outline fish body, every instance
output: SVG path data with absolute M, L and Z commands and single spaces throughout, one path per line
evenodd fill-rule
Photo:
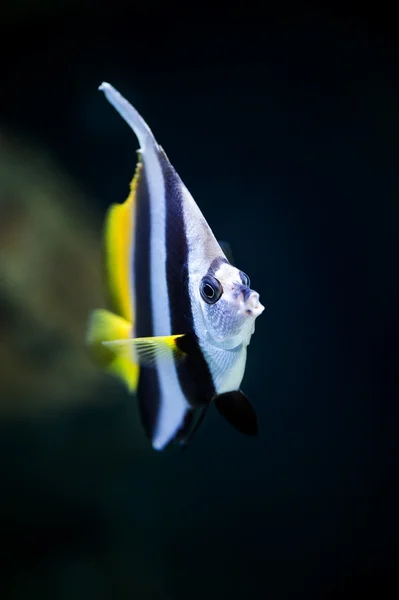
M 107 371 L 120 378 L 129 390 L 137 395 L 142 423 L 154 449 L 161 450 L 173 441 L 186 442 L 197 428 L 212 400 L 219 411 L 234 427 L 252 436 L 257 433 L 257 422 L 254 410 L 240 388 L 245 369 L 248 345 L 254 330 L 255 319 L 263 312 L 258 293 L 250 289 L 248 276 L 230 263 L 196 203 L 142 117 L 110 84 L 103 83 L 100 87 L 109 101 L 132 128 L 139 141 L 138 162 L 128 198 L 124 203 L 111 206 L 106 219 L 105 236 L 106 272 L 111 311 L 100 309 L 93 311 L 88 326 L 87 341 L 95 359 Z

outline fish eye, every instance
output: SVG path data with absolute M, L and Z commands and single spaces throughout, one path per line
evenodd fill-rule
M 247 287 L 250 287 L 250 280 L 247 274 L 241 271 L 240 273 L 242 284 Z
M 206 275 L 202 280 L 200 286 L 200 293 L 203 300 L 208 304 L 213 304 L 217 302 L 220 298 L 223 292 L 223 289 L 221 283 L 217 279 L 210 275 Z

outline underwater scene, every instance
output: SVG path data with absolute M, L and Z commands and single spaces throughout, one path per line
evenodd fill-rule
M 71 2 L 8 5 L 0 22 L 2 91 L 0 102 L 0 534 L 2 548 L 0 600 L 99 600 L 328 599 L 397 596 L 398 587 L 397 390 L 398 224 L 398 43 L 390 23 L 366 12 L 351 19 L 331 14 L 271 15 L 267 22 L 180 18 L 165 7 L 99 3 L 96 8 Z

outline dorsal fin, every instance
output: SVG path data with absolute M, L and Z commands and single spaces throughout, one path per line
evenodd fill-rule
M 137 137 L 139 141 L 141 149 L 144 152 L 148 144 L 158 147 L 157 143 L 151 130 L 145 121 L 135 108 L 110 84 L 104 81 L 99 87 L 99 90 L 104 92 L 107 99 L 132 129 Z
M 128 321 L 134 326 L 133 285 L 132 272 L 132 256 L 134 245 L 134 227 L 136 208 L 136 191 L 139 183 L 142 167 L 142 163 L 138 162 L 135 175 L 130 185 L 130 194 L 124 203 L 111 205 L 106 218 L 105 231 L 105 265 L 110 304 L 114 312 Z

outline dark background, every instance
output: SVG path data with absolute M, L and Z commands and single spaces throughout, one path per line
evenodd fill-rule
M 43 2 L 5 8 L 0 25 L 1 49 L 0 126 L 45 149 L 87 195 L 101 219 L 109 203 L 124 200 L 135 165 L 136 138 L 96 89 L 104 79 L 119 89 L 143 114 L 218 237 L 230 241 L 235 257 L 268 308 L 256 324 L 243 387 L 258 410 L 261 436 L 255 441 L 239 436 L 212 411 L 187 452 L 146 453 L 138 458 L 131 448 L 128 414 L 133 400 L 120 392 L 115 402 L 99 402 L 52 419 L 0 428 L 0 504 L 1 544 L 6 556 L 2 562 L 2 598 L 250 598 L 311 598 L 362 597 L 368 590 L 378 597 L 393 586 L 398 593 L 397 444 L 397 345 L 398 215 L 398 48 L 392 14 L 366 12 L 345 16 L 306 11 L 242 20 L 208 14 L 183 18 L 165 7 L 111 4 L 113 10 L 71 2 L 56 8 Z

